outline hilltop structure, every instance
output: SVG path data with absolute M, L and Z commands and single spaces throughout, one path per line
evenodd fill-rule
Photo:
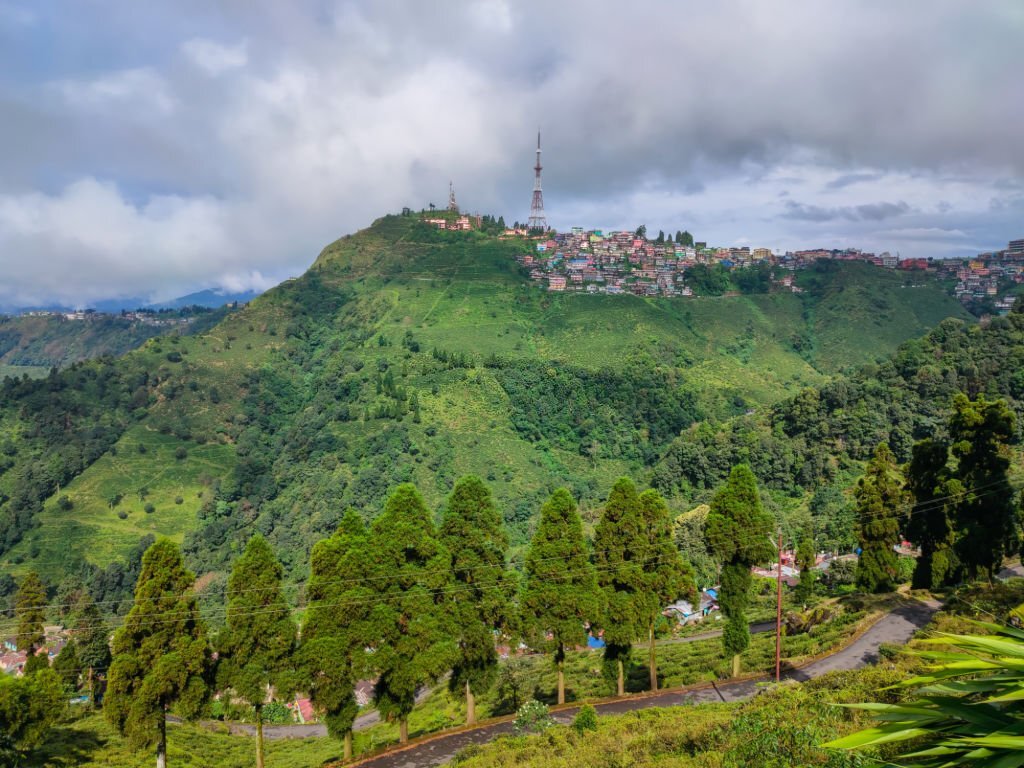
M 547 231 L 547 223 L 544 208 L 541 179 L 541 170 L 542 172 L 541 157 L 540 132 L 538 131 L 536 155 L 535 174 L 535 183 L 532 198 L 530 216 L 528 222 L 528 228 L 532 230 L 536 230 Z

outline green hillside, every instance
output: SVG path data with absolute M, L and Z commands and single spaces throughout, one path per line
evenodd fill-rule
M 411 218 L 390 216 L 327 247 L 307 274 L 268 292 L 203 334 L 151 340 L 120 360 L 87 362 L 35 384 L 9 383 L 0 392 L 0 562 L 16 573 L 34 567 L 55 578 L 81 558 L 101 567 L 123 556 L 146 531 L 183 537 L 187 555 L 198 570 L 222 570 L 252 529 L 268 533 L 289 568 L 301 575 L 310 543 L 333 530 L 348 505 L 373 517 L 389 487 L 411 479 L 436 507 L 461 474 L 484 476 L 499 500 L 516 541 L 523 541 L 541 500 L 557 485 L 568 485 L 586 508 L 605 495 L 613 479 L 624 473 L 642 477 L 658 464 L 679 433 L 699 422 L 716 423 L 828 382 L 841 370 L 883 358 L 947 316 L 966 318 L 962 308 L 937 286 L 904 288 L 905 276 L 867 265 L 838 264 L 801 274 L 805 292 L 712 298 L 660 299 L 547 293 L 525 279 L 513 257 L 531 244 L 470 233 L 437 232 Z

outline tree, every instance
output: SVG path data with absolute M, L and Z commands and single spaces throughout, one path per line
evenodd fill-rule
M 80 673 L 80 664 L 74 641 L 70 641 L 65 644 L 54 660 L 52 667 L 53 671 L 60 677 L 67 693 L 72 693 L 77 690 Z
M 900 541 L 899 518 L 907 500 L 903 479 L 891 450 L 885 443 L 879 443 L 855 491 L 858 534 L 861 551 L 857 568 L 857 584 L 861 589 L 872 592 L 891 592 L 897 584 L 898 558 L 895 548 Z
M 451 556 L 451 570 L 454 582 L 450 608 L 456 617 L 458 654 L 449 683 L 452 691 L 463 690 L 466 698 L 467 724 L 475 722 L 475 692 L 485 690 L 493 684 L 498 662 L 494 633 L 509 629 L 512 622 L 514 583 L 506 568 L 508 540 L 500 513 L 487 486 L 477 476 L 467 476 L 457 482 L 450 496 L 440 531 L 441 541 Z
M 382 717 L 398 719 L 401 743 L 408 740 L 408 715 L 413 710 L 417 689 L 436 681 L 451 668 L 457 656 L 454 621 L 449 604 L 451 556 L 439 540 L 429 511 L 414 485 L 406 483 L 397 487 L 386 502 L 382 514 L 374 521 L 371 531 L 371 547 L 378 569 L 375 575 L 376 599 L 371 618 L 375 631 L 375 662 L 379 675 L 375 688 L 375 702 Z
M 646 239 L 646 232 L 647 234 L 646 225 L 641 224 L 636 230 L 635 233 L 635 237 L 639 239 Z
M 561 704 L 565 702 L 564 663 L 566 646 L 582 645 L 587 639 L 586 625 L 594 623 L 601 614 L 601 608 L 595 571 L 589 559 L 580 519 L 575 502 L 567 489 L 561 488 L 556 490 L 542 507 L 537 530 L 530 544 L 525 563 L 525 582 L 521 600 L 524 624 L 537 645 L 553 650 L 558 674 L 557 702 Z
M 44 630 L 47 602 L 46 588 L 36 572 L 29 572 L 23 580 L 15 596 L 15 616 L 17 620 L 17 632 L 16 645 L 18 650 L 23 651 L 32 656 L 45 640 Z
M 1005 556 L 1016 554 L 1020 549 L 1020 529 L 1015 495 L 1008 477 L 1011 455 L 1008 445 L 1015 433 L 1015 417 L 1004 400 L 988 401 L 981 395 L 974 403 L 961 393 L 954 397 L 954 410 L 949 427 L 952 455 L 957 464 L 957 477 L 962 487 L 954 512 L 957 536 L 956 551 L 968 578 L 974 578 L 984 571 L 990 582 Z
M 914 504 L 905 520 L 906 536 L 920 548 L 912 579 L 912 587 L 918 589 L 936 589 L 953 583 L 959 570 L 954 546 L 953 510 L 955 503 L 951 500 L 958 497 L 962 488 L 948 466 L 948 444 L 932 437 L 914 444 L 910 461 L 906 469 L 907 488 L 913 498 Z
M 210 655 L 205 628 L 192 587 L 195 576 L 185 568 L 177 545 L 167 539 L 160 539 L 145 552 L 131 610 L 113 637 L 113 660 L 109 671 L 104 710 L 107 718 L 135 749 L 155 748 L 158 768 L 166 767 L 166 710 L 173 704 L 177 713 L 185 719 L 195 719 L 201 712 L 209 694 Z
M 752 566 L 770 559 L 774 553 L 772 541 L 773 520 L 763 509 L 753 473 L 748 465 L 742 464 L 733 467 L 725 484 L 715 494 L 711 502 L 706 527 L 710 546 L 722 564 L 719 605 L 727 620 L 723 633 L 723 646 L 726 654 L 733 657 L 733 676 L 740 673 L 740 655 L 749 645 L 750 639 L 746 613 L 752 579 L 750 571 Z
M 642 587 L 638 603 L 639 611 L 647 631 L 649 646 L 649 667 L 651 690 L 657 690 L 657 667 L 654 636 L 655 623 L 665 605 L 681 597 L 688 599 L 695 606 L 699 605 L 693 570 L 680 554 L 673 541 L 671 517 L 665 500 L 657 491 L 650 489 L 639 495 L 638 506 L 642 536 L 642 554 L 640 559 L 642 576 Z
M 359 676 L 368 672 L 365 649 L 372 641 L 372 628 L 369 624 L 370 609 L 376 599 L 374 589 L 367 577 L 371 573 L 366 528 L 356 510 L 348 509 L 337 531 L 329 538 L 318 542 L 312 549 L 310 578 L 307 590 L 309 608 L 302 632 L 299 659 L 310 688 L 311 701 L 322 712 L 330 736 L 344 740 L 344 758 L 352 758 L 352 728 L 358 709 L 353 692 Z
M 605 661 L 616 665 L 617 695 L 624 695 L 624 660 L 629 658 L 633 642 L 642 632 L 643 621 L 639 604 L 643 588 L 643 543 L 637 491 L 632 481 L 623 476 L 613 486 L 596 527 L 594 541 L 594 560 L 604 608 L 603 624 L 605 645 Z
M 809 537 L 803 537 L 796 550 L 796 564 L 800 573 L 800 580 L 798 590 L 798 599 L 802 602 L 806 602 L 813 593 L 816 576 L 814 568 L 816 561 L 816 555 L 813 540 Z
M 223 687 L 231 689 L 254 708 L 256 727 L 256 768 L 264 767 L 263 708 L 270 688 L 291 689 L 295 682 L 292 674 L 296 641 L 296 626 L 284 597 L 281 585 L 283 570 L 265 539 L 258 534 L 250 538 L 243 553 L 235 562 L 228 580 L 226 625 L 218 637 L 218 679 Z
M 0 765 L 18 765 L 25 753 L 40 745 L 63 714 L 65 695 L 60 677 L 52 670 L 47 669 L 19 678 L 0 673 Z
M 92 705 L 97 707 L 102 697 L 102 685 L 98 671 L 107 669 L 111 660 L 109 641 L 109 632 L 97 605 L 88 592 L 83 592 L 75 607 L 74 640 L 79 661 L 86 674 L 86 684 L 88 688 Z

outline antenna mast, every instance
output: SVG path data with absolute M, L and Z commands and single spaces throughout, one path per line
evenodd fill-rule
M 459 208 L 457 204 L 454 191 L 453 182 L 450 181 L 450 185 L 448 206 L 448 210 L 454 212 L 458 212 Z
M 541 155 L 540 132 L 538 131 L 536 155 L 535 174 L 535 183 L 532 197 L 530 217 L 527 226 L 531 229 L 548 230 L 544 209 L 542 188 L 541 181 Z

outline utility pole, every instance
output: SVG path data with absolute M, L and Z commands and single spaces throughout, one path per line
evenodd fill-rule
M 778 535 L 778 547 L 777 554 L 778 558 L 777 571 L 777 616 L 776 639 L 775 670 L 775 676 L 776 682 L 780 682 L 781 657 L 782 615 L 782 533 L 780 528 Z

